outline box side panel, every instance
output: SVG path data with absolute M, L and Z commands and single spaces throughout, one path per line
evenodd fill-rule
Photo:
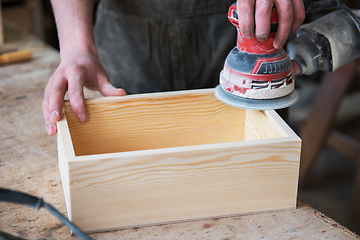
M 62 133 L 57 135 L 58 156 L 58 161 L 59 169 L 61 177 L 63 190 L 66 206 L 69 220 L 70 219 L 71 221 L 71 211 L 70 190 L 69 171 L 69 167 L 68 160 L 65 153 L 64 141 L 62 137 Z M 58 129 L 59 132 L 62 129 Z
M 84 124 L 80 124 L 69 106 L 65 108 L 76 156 L 121 152 L 188 146 L 243 141 L 244 135 L 245 110 L 229 106 L 217 100 L 213 95 L 212 91 L 198 92 L 192 93 L 190 90 L 187 94 L 169 93 L 162 95 L 156 94 L 154 98 L 150 95 L 146 98 L 133 98 L 119 97 L 116 103 L 113 97 L 111 102 L 102 101 L 98 102 L 87 101 L 88 121 Z
M 214 148 L 200 151 L 167 153 L 121 158 L 112 158 L 70 163 L 70 177 L 71 205 L 74 222 L 86 231 L 91 231 L 159 223 L 212 217 L 295 207 L 296 203 L 300 150 L 300 141 L 275 142 L 265 139 L 261 144 L 246 144 L 233 147 Z
M 267 112 L 271 112 L 267 111 L 251 110 L 247 109 L 246 112 L 245 123 L 245 127 L 244 140 L 256 140 L 267 139 L 287 137 L 289 136 L 286 133 L 272 118 Z M 275 111 L 271 111 L 275 114 Z
M 75 156 L 69 131 L 66 118 L 63 113 L 63 117 L 57 124 L 57 128 L 58 132 L 57 134 L 58 156 L 58 162 L 62 183 L 65 200 L 68 216 L 70 220 L 72 219 L 71 206 L 70 185 L 69 172 L 69 162 L 73 160 Z
M 301 142 L 301 140 L 299 137 L 290 127 L 279 115 L 276 111 L 272 110 L 267 110 L 269 111 L 265 111 L 266 113 L 275 125 L 281 128 L 283 134 L 287 136 L 285 137 L 288 137 L 300 140 Z

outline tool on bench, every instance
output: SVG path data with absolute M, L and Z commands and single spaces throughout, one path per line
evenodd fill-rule
M 254 36 L 251 40 L 244 38 L 239 30 L 238 15 L 236 9 L 236 4 L 231 5 L 228 12 L 228 19 L 237 29 L 237 44 L 228 55 L 225 61 L 224 67 L 220 74 L 220 83 L 215 89 L 215 96 L 224 103 L 240 108 L 264 110 L 285 108 L 295 103 L 298 98 L 298 92 L 294 89 L 295 79 L 292 73 L 292 59 L 299 66 L 301 73 L 309 75 L 319 70 L 328 71 L 333 71 L 360 56 L 360 24 L 359 20 L 360 10 L 350 10 L 338 0 L 316 1 L 305 4 L 306 13 L 342 7 L 343 10 L 339 10 L 326 15 L 317 21 L 304 25 L 297 31 L 297 37 L 288 44 L 288 54 L 282 49 L 274 49 L 273 44 L 273 39 L 276 33 L 278 22 L 276 8 L 272 9 L 270 34 L 268 40 L 260 43 Z
M 25 50 L 9 49 L 10 50 L 6 50 L 0 51 L 0 65 L 8 64 L 18 62 L 25 61 L 31 59 L 31 53 L 29 50 Z

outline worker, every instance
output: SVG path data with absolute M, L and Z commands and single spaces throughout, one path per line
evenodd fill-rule
M 219 73 L 230 50 L 236 45 L 236 30 L 227 18 L 227 11 L 234 0 L 104 0 L 99 3 L 95 24 L 93 29 L 93 2 L 88 0 L 52 0 L 60 46 L 61 62 L 49 81 L 45 89 L 43 105 L 43 111 L 48 134 L 52 136 L 57 132 L 56 124 L 61 118 L 61 111 L 66 91 L 72 108 L 80 123 L 86 122 L 83 87 L 98 91 L 105 96 L 123 96 L 127 93 L 137 93 L 215 87 L 218 83 Z M 237 0 L 237 7 L 240 29 L 244 37 L 250 39 L 255 36 L 259 41 L 264 41 L 269 37 L 271 9 L 275 4 L 279 20 L 278 30 L 274 39 L 274 48 L 282 48 L 290 32 L 295 31 L 301 26 L 305 16 L 303 0 Z

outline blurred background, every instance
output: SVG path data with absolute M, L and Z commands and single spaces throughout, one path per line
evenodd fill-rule
M 331 75 L 320 72 L 310 76 L 303 76 L 296 79 L 298 90 L 300 94 L 300 99 L 294 106 L 290 107 L 286 114 L 288 123 L 299 135 L 303 140 L 303 146 L 313 153 L 309 158 L 309 168 L 301 179 L 298 198 L 358 234 L 360 233 L 360 150 L 360 64 L 355 64 L 342 71 L 349 72 L 349 76 L 337 75 L 337 79 L 346 78 L 349 83 L 344 87 L 346 91 L 340 95 L 336 92 L 332 95 L 327 86 L 336 80 L 331 80 Z M 3 20 L 13 23 L 34 35 L 58 50 L 57 31 L 51 7 L 50 0 L 1 0 L 2 16 Z M 329 12 L 321 12 L 307 15 L 306 22 L 312 21 Z M 341 1 L 351 8 L 359 8 L 360 1 Z M 318 122 L 309 127 L 309 119 L 314 119 Z M 321 135 L 322 140 L 316 140 Z M 305 139 L 307 144 L 304 144 Z

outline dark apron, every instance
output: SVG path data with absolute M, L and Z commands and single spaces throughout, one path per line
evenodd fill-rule
M 227 55 L 236 44 L 236 28 L 227 20 L 227 10 L 235 0 L 104 0 L 99 3 L 94 33 L 100 59 L 103 64 L 112 84 L 116 87 L 123 88 L 129 93 L 140 93 L 203 88 L 215 87 L 219 80 L 219 75 Z

